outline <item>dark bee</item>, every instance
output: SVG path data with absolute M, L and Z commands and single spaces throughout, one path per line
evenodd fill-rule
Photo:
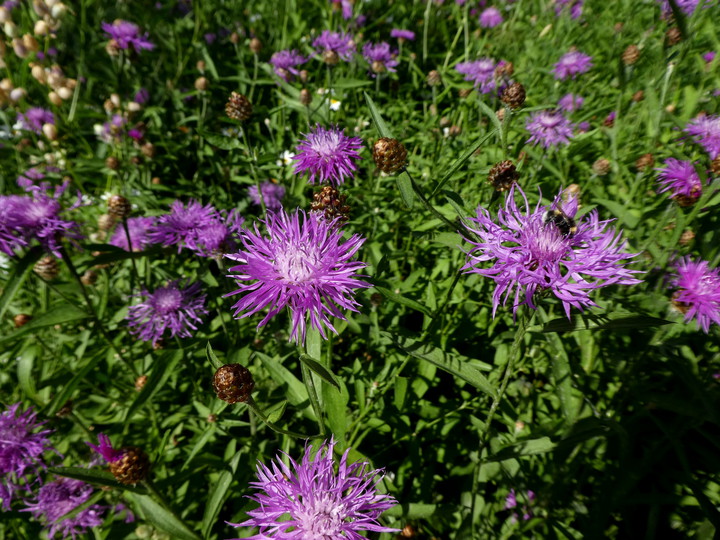
M 546 225 L 552 223 L 559 230 L 562 235 L 567 237 L 574 235 L 577 231 L 577 225 L 573 218 L 558 209 L 551 209 L 544 214 L 543 221 Z

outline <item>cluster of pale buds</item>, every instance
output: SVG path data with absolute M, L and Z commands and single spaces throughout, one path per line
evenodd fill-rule
M 134 101 L 130 101 L 123 103 L 120 97 L 117 93 L 112 93 L 109 98 L 105 100 L 103 107 L 108 114 L 114 114 L 119 113 L 124 115 L 122 116 L 129 116 L 122 113 L 126 112 L 130 114 L 140 111 L 142 109 L 142 105 Z
M 22 99 L 27 96 L 27 91 L 21 87 L 15 87 L 9 78 L 5 78 L 0 81 L 0 107 L 10 103 L 14 104 L 17 103 Z
M 44 67 L 38 64 L 30 63 L 32 76 L 41 84 L 46 85 L 51 89 L 48 95 L 49 102 L 58 107 L 63 101 L 71 98 L 77 83 L 76 79 L 67 78 L 63 72 L 62 68 L 56 64 L 49 67 Z

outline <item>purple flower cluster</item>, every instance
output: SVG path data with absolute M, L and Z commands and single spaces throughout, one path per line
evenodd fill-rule
M 127 234 L 122 224 L 117 225 L 109 243 L 109 244 L 127 251 L 132 251 L 136 252 L 143 251 L 147 246 L 151 244 L 149 234 L 153 227 L 155 222 L 155 218 L 149 217 L 134 217 L 127 220 Z
M 270 181 L 266 181 L 261 183 L 259 191 L 257 186 L 253 185 L 248 188 L 248 194 L 252 202 L 259 206 L 263 203 L 268 211 L 276 211 L 282 209 L 282 200 L 286 192 L 285 188 L 280 184 Z
M 122 136 L 126 134 L 125 127 L 128 121 L 121 115 L 116 114 L 112 116 L 111 120 L 101 125 L 96 126 L 95 131 L 100 140 L 109 144 L 118 143 L 121 141 Z
M 578 19 L 582 14 L 584 0 L 555 0 L 555 11 L 557 16 L 559 16 L 565 11 L 569 11 L 570 17 L 573 19 Z
M 663 187 L 659 190 L 659 194 L 670 190 L 670 196 L 683 206 L 687 206 L 692 204 L 698 200 L 702 193 L 702 183 L 699 176 L 696 171 L 693 163 L 686 160 L 680 160 L 673 158 L 668 158 L 665 162 L 665 166 L 657 169 L 659 173 L 657 181 Z
M 708 115 L 704 115 L 696 118 L 690 121 L 685 128 L 685 132 L 692 136 L 694 141 L 701 145 L 709 155 L 710 159 L 716 159 L 720 154 L 720 116 Z
M 584 103 L 584 98 L 581 96 L 569 93 L 564 96 L 558 101 L 558 108 L 562 111 L 570 113 L 580 109 Z
M 387 494 L 379 493 L 377 487 L 384 475 L 383 469 L 372 470 L 369 463 L 348 463 L 349 449 L 342 455 L 336 473 L 333 455 L 335 441 L 331 439 L 315 449 L 306 447 L 301 463 L 286 455 L 289 464 L 285 464 L 283 457 L 278 455 L 269 467 L 259 462 L 257 468 L 257 481 L 250 484 L 261 492 L 249 497 L 261 506 L 248 512 L 250 519 L 233 526 L 259 527 L 259 534 L 249 537 L 249 540 L 258 540 L 271 538 L 324 539 L 346 539 L 361 540 L 365 537 L 359 531 L 388 532 L 398 532 L 398 530 L 382 526 L 378 520 L 383 512 L 397 504 L 396 500 Z
M 301 174 L 307 171 L 310 175 L 308 182 L 313 185 L 319 176 L 319 183 L 328 182 L 335 186 L 343 184 L 346 177 L 351 177 L 357 168 L 355 161 L 361 158 L 358 151 L 362 146 L 362 140 L 357 137 L 348 137 L 337 125 L 327 129 L 318 124 L 310 133 L 304 135 L 304 139 L 296 146 L 296 155 L 292 158 L 296 161 L 294 174 Z
M 269 313 L 258 323 L 258 328 L 264 325 L 274 316 L 286 307 L 290 310 L 292 322 L 291 339 L 304 344 L 307 322 L 325 338 L 325 327 L 336 333 L 329 316 L 345 320 L 340 308 L 357 312 L 358 303 L 352 297 L 353 289 L 371 287 L 369 283 L 359 280 L 358 272 L 367 265 L 353 259 L 365 240 L 356 234 L 343 242 L 343 232 L 332 222 L 313 215 L 307 215 L 299 211 L 289 216 L 283 210 L 268 215 L 264 222 L 268 236 L 263 236 L 256 226 L 255 231 L 242 230 L 243 251 L 226 257 L 240 263 L 229 270 L 234 273 L 228 276 L 235 280 L 239 288 L 226 296 L 243 295 L 233 306 L 237 318 L 245 318 L 269 307 Z
M 414 41 L 416 36 L 414 32 L 409 30 L 395 28 L 390 31 L 390 36 L 399 40 L 400 42 L 405 41 Z
M 624 267 L 635 254 L 623 253 L 625 245 L 613 228 L 608 229 L 609 221 L 599 221 L 597 211 L 593 210 L 576 223 L 574 221 L 578 207 L 578 199 L 571 197 L 563 206 L 559 195 L 549 208 L 539 204 L 531 211 L 524 193 L 515 185 L 508 193 L 504 207 L 498 210 L 497 222 L 491 218 L 489 212 L 479 205 L 476 216 L 470 219 L 466 229 L 473 235 L 468 240 L 473 246 L 467 254 L 467 262 L 463 269 L 468 273 L 475 273 L 492 278 L 497 284 L 493 296 L 493 317 L 500 304 L 505 305 L 510 297 L 514 316 L 522 304 L 535 309 L 536 293 L 549 291 L 560 300 L 569 319 L 571 306 L 581 310 L 586 306 L 595 306 L 589 295 L 592 290 L 614 284 L 630 285 L 641 282 L 632 276 L 638 272 Z M 521 212 L 515 201 L 516 188 L 525 202 L 525 212 Z M 481 268 L 488 262 L 492 263 L 491 268 Z
M 499 10 L 496 7 L 492 6 L 487 8 L 482 11 L 479 17 L 479 23 L 481 27 L 486 28 L 492 28 L 497 26 L 501 24 L 504 20 Z
M 294 50 L 283 50 L 276 52 L 271 56 L 270 63 L 272 64 L 275 74 L 287 82 L 289 82 L 299 75 L 299 71 L 296 67 L 307 62 L 308 59 L 300 54 L 297 50 L 293 49 Z
M 136 336 L 143 341 L 151 341 L 155 346 L 169 330 L 170 337 L 191 337 L 191 330 L 197 330 L 196 324 L 202 324 L 201 316 L 209 313 L 205 307 L 206 295 L 202 293 L 200 283 L 195 283 L 185 288 L 181 287 L 179 281 L 175 280 L 151 293 L 144 288 L 141 294 L 145 299 L 141 302 L 129 307 L 126 319 L 132 335 Z
M 378 74 L 386 71 L 395 72 L 394 68 L 399 64 L 396 58 L 397 52 L 391 50 L 390 45 L 384 41 L 376 44 L 368 42 L 363 46 L 363 56 L 367 62 L 371 65 L 372 76 L 374 77 Z
M 42 128 L 44 124 L 55 124 L 55 119 L 54 115 L 51 111 L 37 107 L 33 107 L 28 109 L 25 113 L 19 113 L 17 116 L 17 122 L 20 129 L 34 132 L 40 136 L 42 133 Z
M 102 22 L 101 26 L 108 38 L 114 41 L 118 49 L 125 50 L 132 48 L 133 51 L 138 52 L 142 50 L 151 50 L 155 48 L 155 45 L 149 41 L 147 33 L 141 35 L 139 27 L 135 24 L 124 20 L 117 19 L 112 23 Z
M 568 144 L 573 135 L 570 121 L 561 112 L 541 111 L 533 114 L 526 122 L 526 128 L 531 135 L 527 142 L 537 145 L 542 144 L 547 149 Z
M 494 60 L 490 58 L 481 58 L 474 61 L 458 63 L 455 67 L 456 71 L 464 75 L 464 80 L 472 82 L 477 90 L 485 95 L 491 93 L 496 89 L 497 85 L 495 78 L 495 72 L 496 64 Z
M 698 326 L 707 334 L 711 323 L 720 324 L 720 271 L 716 268 L 710 268 L 707 261 L 694 261 L 688 257 L 679 260 L 675 267 L 675 272 L 671 284 L 677 290 L 673 295 L 673 305 L 683 313 L 687 322 L 695 318 Z
M 48 438 L 51 431 L 47 430 L 37 431 L 44 424 L 37 421 L 37 414 L 30 408 L 23 412 L 19 412 L 20 402 L 10 406 L 0 414 L 0 492 L 0 502 L 3 510 L 10 510 L 11 501 L 19 494 L 28 492 L 33 485 L 39 481 L 38 476 L 40 470 L 45 468 L 42 458 L 43 454 L 53 449 Z
M 700 4 L 703 9 L 712 6 L 712 0 L 675 0 L 677 7 L 687 16 L 691 16 Z M 668 16 L 672 15 L 672 9 L 668 0 L 656 0 L 657 2 L 662 4 L 663 15 Z
M 316 50 L 316 55 L 320 57 L 326 57 L 334 53 L 341 59 L 345 61 L 349 61 L 355 51 L 355 44 L 351 35 L 340 32 L 332 32 L 326 29 L 313 42 L 313 46 Z
M 558 62 L 554 66 L 553 70 L 555 78 L 561 80 L 566 79 L 570 77 L 574 79 L 578 75 L 587 72 L 593 66 L 591 57 L 579 51 L 570 51 L 562 56 Z
M 530 507 L 535 498 L 535 493 L 529 489 L 523 496 L 525 504 L 522 505 L 522 519 L 526 521 L 532 518 L 532 510 Z M 505 510 L 508 510 L 518 508 L 518 504 L 516 492 L 513 488 L 508 494 L 506 498 Z M 520 515 L 518 511 L 513 511 L 513 520 L 516 521 L 519 519 Z

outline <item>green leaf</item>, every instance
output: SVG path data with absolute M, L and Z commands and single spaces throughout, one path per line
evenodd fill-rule
M 581 400 L 573 395 L 572 376 L 572 372 L 568 356 L 566 352 L 562 341 L 556 333 L 549 333 L 548 340 L 553 350 L 551 358 L 551 365 L 554 385 L 563 412 L 564 420 L 569 424 L 573 424 L 582 404 Z
M 555 319 L 541 326 L 537 325 L 530 327 L 528 331 L 539 331 L 544 333 L 557 332 L 570 332 L 582 330 L 617 329 L 634 329 L 651 328 L 675 323 L 670 321 L 649 316 L 620 312 L 597 315 L 586 313 L 572 315 L 571 319 L 563 318 Z
M 0 320 L 2 320 L 6 311 L 18 290 L 19 290 L 34 265 L 39 259 L 44 251 L 39 247 L 34 247 L 27 252 L 18 262 L 9 278 L 5 284 L 0 297 Z
M 517 443 L 503 448 L 493 455 L 488 457 L 486 461 L 489 462 L 503 461 L 508 459 L 512 459 L 524 456 L 534 455 L 548 453 L 554 449 L 555 445 L 549 437 L 540 437 L 540 438 L 523 441 Z
M 367 92 L 363 92 L 365 98 L 372 118 L 376 128 L 381 137 L 394 138 L 390 130 L 384 120 L 379 110 L 372 99 Z
M 242 144 L 240 140 L 241 139 L 228 137 L 220 134 L 215 134 L 204 132 L 200 132 L 200 135 L 210 144 L 224 150 L 233 150 L 242 148 Z
M 457 158 L 446 170 L 445 174 L 436 185 L 428 198 L 431 199 L 451 178 L 480 147 L 496 133 L 496 131 L 492 131 L 481 137 L 466 149 L 466 151 Z
M 73 392 L 80 382 L 84 380 L 87 374 L 102 360 L 103 356 L 102 354 L 97 354 L 81 368 L 53 399 L 46 409 L 44 417 L 52 417 L 57 413 L 70 398 Z
M 287 384 L 287 397 L 289 402 L 294 406 L 305 405 L 309 404 L 309 398 L 305 385 L 279 362 L 274 358 L 259 352 L 256 353 L 270 373 L 275 382 L 279 384 Z
M 50 308 L 47 312 L 33 319 L 19 329 L 9 335 L 0 338 L 0 344 L 12 341 L 37 329 L 89 318 L 90 316 L 86 311 L 70 303 L 64 303 Z
M 349 401 L 349 394 L 343 381 L 339 380 L 340 385 L 337 389 L 328 385 L 322 385 L 322 389 L 324 408 L 330 430 L 341 444 L 344 445 L 349 422 L 349 417 L 347 413 L 347 405 Z
M 27 396 L 32 399 L 36 395 L 35 378 L 33 375 L 33 369 L 34 363 L 39 351 L 37 346 L 33 346 L 31 345 L 24 350 L 17 361 L 17 374 L 20 387 Z
M 396 176 L 396 182 L 402 198 L 404 203 L 408 208 L 412 208 L 414 201 L 415 196 L 410 177 L 407 173 L 401 173 Z
M 110 472 L 96 469 L 89 469 L 78 467 L 50 467 L 49 472 L 62 476 L 79 480 L 95 485 L 112 487 L 120 490 L 137 494 L 147 494 L 148 492 L 146 488 L 142 486 L 127 485 L 119 483 Z
M 623 204 L 607 199 L 595 199 L 596 203 L 605 207 L 615 216 L 624 223 L 631 229 L 635 229 L 638 225 L 640 221 L 640 217 L 637 216 L 629 211 Z
M 175 371 L 175 367 L 183 356 L 183 351 L 176 349 L 165 350 L 160 358 L 156 359 L 150 376 L 140 393 L 130 406 L 125 417 L 124 422 L 126 424 L 130 421 L 135 413 L 149 400 L 157 393 L 167 380 Z
M 381 332 L 381 335 L 389 339 L 393 342 L 402 350 L 413 357 L 426 361 L 447 372 L 465 381 L 474 387 L 494 397 L 496 392 L 495 388 L 479 370 L 471 365 L 466 361 L 453 356 L 438 348 L 407 338 L 400 336 L 394 336 L 387 332 Z
M 206 356 L 208 360 L 212 365 L 215 370 L 216 370 L 223 366 L 223 363 L 219 361 L 213 350 L 209 340 L 206 346 Z
M 430 518 L 438 509 L 438 505 L 434 504 L 418 503 L 406 503 L 396 505 L 384 512 L 383 515 L 390 517 L 402 517 L 409 520 Z
M 216 426 L 210 423 L 205 430 L 195 443 L 189 453 L 187 458 L 181 467 L 181 471 L 187 468 L 187 467 L 191 462 L 194 458 L 202 449 L 216 432 Z
M 228 492 L 241 457 L 245 450 L 241 449 L 235 453 L 229 462 L 228 467 L 220 472 L 217 480 L 212 484 L 205 509 L 201 529 L 203 538 L 208 538 L 213 526 L 217 523 L 217 518 L 224 503 L 227 498 Z
M 425 306 L 415 301 L 395 293 L 385 288 L 376 285 L 374 288 L 385 297 L 390 300 L 397 303 L 416 310 L 430 317 L 432 316 L 432 312 Z
M 199 540 L 199 536 L 187 528 L 184 523 L 177 518 L 173 514 L 150 497 L 146 495 L 132 494 L 127 494 L 127 496 L 142 512 L 146 520 L 150 522 L 159 529 L 170 534 L 172 540 Z
M 300 357 L 301 362 L 307 366 L 312 371 L 319 376 L 325 381 L 339 390 L 340 387 L 334 374 L 327 368 L 315 359 L 306 354 L 302 354 Z

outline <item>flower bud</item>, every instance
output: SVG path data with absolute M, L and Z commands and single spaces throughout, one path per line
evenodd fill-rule
M 156 154 L 156 150 L 155 146 L 151 143 L 149 142 L 145 142 L 141 147 L 141 151 L 143 155 L 149 159 L 150 159 L 154 158 Z
M 248 401 L 254 388 L 254 382 L 250 371 L 240 364 L 229 364 L 221 367 L 216 371 L 213 381 L 213 386 L 218 398 L 231 404 Z
M 98 276 L 97 272 L 91 269 L 84 272 L 80 279 L 83 285 L 89 286 L 93 285 L 97 282 Z
M 10 12 L 5 6 L 0 6 L 0 23 L 4 24 L 5 23 L 12 20 Z
M 592 169 L 595 174 L 599 176 L 603 176 L 607 175 L 610 171 L 611 165 L 610 161 L 604 158 L 600 158 L 593 163 Z
M 120 163 L 118 158 L 114 156 L 108 156 L 110 157 L 106 158 L 105 163 L 106 167 L 112 170 L 118 170 L 120 167 Z
M 125 197 L 118 195 L 112 195 L 108 200 L 108 213 L 116 219 L 120 220 L 126 218 L 130 213 L 132 208 L 130 202 Z
M 402 143 L 397 140 L 392 138 L 382 137 L 375 142 L 372 151 L 373 159 L 379 170 L 387 174 L 392 174 L 405 166 L 407 159 L 407 151 Z
M 9 97 L 11 102 L 16 103 L 27 96 L 27 91 L 23 88 L 16 88 L 10 91 Z
M 16 329 L 23 326 L 32 320 L 32 316 L 28 314 L 21 313 L 14 316 L 13 319 L 14 326 Z
M 305 106 L 309 106 L 311 104 L 312 100 L 312 94 L 305 88 L 303 88 L 300 92 L 299 97 L 300 103 Z
M 148 376 L 146 375 L 141 375 L 136 378 L 134 385 L 136 391 L 139 392 L 143 389 L 146 384 L 148 380 Z
M 42 66 L 38 65 L 33 65 L 31 69 L 31 74 L 39 83 L 44 84 L 47 80 L 47 74 L 45 70 Z
M 323 62 L 329 65 L 333 66 L 338 64 L 340 58 L 337 52 L 329 49 L 325 49 L 322 54 L 322 58 Z
M 509 190 L 512 185 L 517 182 L 520 176 L 516 169 L 515 165 L 509 159 L 495 164 L 490 170 L 488 174 L 488 183 L 491 184 L 496 191 L 501 192 Z
M 637 45 L 631 43 L 625 50 L 622 55 L 622 60 L 624 64 L 628 66 L 633 65 L 639 60 L 640 56 L 640 50 Z
M 438 86 L 442 83 L 442 79 L 440 73 L 436 70 L 431 70 L 426 77 L 426 81 L 429 86 Z
M 39 50 L 39 45 L 37 41 L 33 35 L 27 33 L 23 35 L 22 40 L 23 44 L 27 50 L 35 52 Z
M 303 84 L 307 83 L 307 82 L 309 78 L 309 72 L 306 70 L 300 70 L 299 74 L 299 78 L 300 80 Z
M 252 116 L 252 105 L 246 96 L 243 95 L 236 92 L 232 92 L 225 107 L 226 115 L 230 118 L 237 121 L 246 121 Z
M 203 76 L 201 76 L 195 80 L 194 86 L 197 91 L 203 92 L 208 90 L 210 85 L 210 84 L 207 78 Z
M 45 123 L 42 127 L 42 131 L 46 138 L 52 141 L 56 140 L 58 135 L 57 129 L 55 125 L 50 123 Z
M 61 19 L 65 15 L 67 11 L 67 7 L 62 3 L 58 3 L 53 5 L 51 9 L 51 14 L 52 18 L 57 19 Z
M 18 28 L 13 21 L 8 21 L 4 23 L 3 28 L 5 35 L 9 38 L 14 38 L 18 36 L 19 32 Z
M 62 100 L 59 95 L 54 91 L 52 91 L 48 93 L 48 99 L 52 104 L 56 106 L 60 106 L 62 104 Z
M 348 221 L 350 212 L 350 208 L 346 203 L 347 195 L 339 193 L 337 189 L 331 186 L 325 186 L 313 195 L 313 200 L 311 204 L 311 211 L 321 213 L 327 221 L 331 221 L 338 217 L 337 225 Z
M 73 94 L 73 92 L 70 88 L 66 87 L 61 87 L 57 89 L 57 93 L 60 98 L 64 100 L 67 100 L 71 98 Z
M 262 49 L 262 42 L 257 38 L 255 37 L 250 40 L 249 44 L 249 48 L 253 54 L 257 54 L 256 55 L 260 53 Z
M 148 456 L 141 448 L 133 446 L 120 448 L 121 455 L 117 460 L 109 462 L 109 469 L 118 482 L 128 485 L 135 484 L 142 481 L 147 477 L 150 467 L 150 461 Z
M 654 156 L 650 153 L 646 153 L 639 157 L 635 162 L 635 166 L 638 171 L 644 171 L 650 169 L 654 166 Z
M 53 280 L 60 273 L 60 268 L 58 260 L 53 256 L 45 256 L 34 265 L 33 270 L 38 276 L 47 281 Z
M 140 111 L 143 107 L 138 103 L 133 101 L 129 101 L 127 105 L 127 110 L 130 112 L 136 112 Z
M 503 89 L 501 96 L 501 101 L 511 109 L 517 109 L 523 106 L 526 99 L 526 91 L 521 83 L 516 82 Z
M 22 39 L 18 38 L 14 38 L 12 41 L 13 50 L 16 56 L 23 59 L 27 57 L 29 53 L 28 49 L 24 45 Z
M 43 20 L 37 20 L 34 26 L 34 34 L 37 36 L 45 36 L 49 34 L 50 30 L 48 24 Z

